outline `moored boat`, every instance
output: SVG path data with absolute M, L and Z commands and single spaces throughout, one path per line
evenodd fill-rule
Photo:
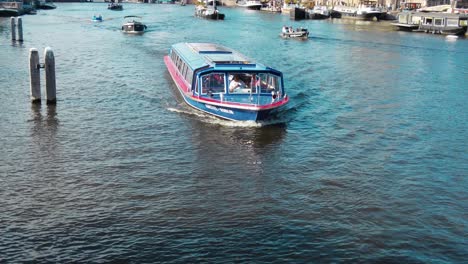
M 313 7 L 313 9 L 308 11 L 309 20 L 310 19 L 325 19 L 330 17 L 331 13 L 329 9 L 325 6 L 324 6 L 317 5 Z
M 392 23 L 392 25 L 397 26 L 401 30 L 416 31 L 436 34 L 455 35 L 462 35 L 467 32 L 468 24 L 468 16 L 463 14 L 457 14 L 438 12 L 403 12 L 398 14 L 398 20 L 396 23 Z
M 333 12 L 337 12 L 339 14 L 339 18 L 350 18 L 364 20 L 379 20 L 385 16 L 386 12 L 376 5 L 377 1 L 362 1 L 357 7 L 349 6 L 338 5 L 333 7 Z
M 262 3 L 258 0 L 237 0 L 236 3 L 237 6 L 253 10 L 260 10 L 262 6 Z
M 23 1 L 19 2 L 19 1 L 10 0 L 12 1 L 0 1 L 0 17 L 5 17 L 18 16 L 23 14 Z
M 142 17 L 138 16 L 126 16 L 124 17 L 127 21 L 122 25 L 122 28 L 121 28 L 124 33 L 135 34 L 143 34 L 147 28 L 147 26 L 140 21 Z
M 37 4 L 37 8 L 40 9 L 50 10 L 51 9 L 56 9 L 57 7 L 52 1 L 46 0 L 42 1 L 42 0 Z
M 172 46 L 168 55 L 163 58 L 169 72 L 185 102 L 190 106 L 198 110 L 224 119 L 238 121 L 262 121 L 267 120 L 283 109 L 290 99 L 285 93 L 283 81 L 283 74 L 279 71 L 258 63 L 231 49 L 220 45 L 209 43 L 177 43 Z

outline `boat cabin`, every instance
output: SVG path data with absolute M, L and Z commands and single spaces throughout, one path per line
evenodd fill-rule
M 257 103 L 261 97 L 265 97 L 271 102 L 273 93 L 276 96 L 284 94 L 282 75 L 280 72 L 254 62 L 240 54 L 220 46 L 210 46 L 210 44 L 196 43 L 183 43 L 174 45 L 170 53 L 170 58 L 175 64 L 181 76 L 188 85 L 188 92 L 192 93 L 196 96 L 204 96 L 220 100 L 237 101 L 248 104 L 253 103 Z M 241 95 L 257 96 L 255 100 Z
M 467 26 L 468 16 L 456 14 L 432 12 L 433 13 L 422 13 L 421 18 L 421 23 L 419 27 L 420 30 L 430 33 L 449 34 L 465 34 L 467 30 Z

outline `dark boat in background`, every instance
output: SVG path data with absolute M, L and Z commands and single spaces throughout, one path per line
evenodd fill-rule
M 139 16 L 125 16 L 124 18 L 128 20 L 123 24 L 122 28 L 121 28 L 124 33 L 135 34 L 143 34 L 147 28 L 147 26 L 140 21 L 141 17 Z
M 38 1 L 36 5 L 38 9 L 44 9 L 46 10 L 55 9 L 58 7 L 51 1 L 47 1 L 48 0 L 44 1 Z
M 112 3 L 109 4 L 108 7 L 109 10 L 119 11 L 123 10 L 123 6 L 121 4 L 112 2 Z

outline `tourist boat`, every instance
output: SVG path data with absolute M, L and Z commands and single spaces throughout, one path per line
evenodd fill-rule
M 137 34 L 143 34 L 147 28 L 147 26 L 140 21 L 141 17 L 139 16 L 126 16 L 123 18 L 128 20 L 123 24 L 122 28 L 121 28 L 124 33 Z
M 236 0 L 236 4 L 237 6 L 249 9 L 256 10 L 260 10 L 262 6 L 262 3 L 258 0 Z
M 95 22 L 102 22 L 103 20 L 102 15 L 97 15 L 99 16 L 93 15 L 92 21 Z
M 108 9 L 116 11 L 121 11 L 123 10 L 123 6 L 121 4 L 117 3 L 111 3 L 109 4 L 108 5 Z
M 303 40 L 308 39 L 309 33 L 309 32 L 307 29 L 303 28 L 298 28 L 295 30 L 292 29 L 292 27 L 283 27 L 282 31 L 279 35 L 283 38 L 290 38 L 301 39 Z
M 225 14 L 219 12 L 219 11 L 216 6 L 216 1 L 212 1 L 207 4 L 203 5 L 196 5 L 195 10 L 195 16 L 208 19 L 219 20 L 224 20 L 225 16 Z
M 248 58 L 236 51 L 220 45 L 209 43 L 177 43 L 172 46 L 168 55 L 164 57 L 164 61 L 170 74 L 185 102 L 190 106 L 198 110 L 224 119 L 236 121 L 252 121 L 259 122 L 269 119 L 282 110 L 289 100 L 284 90 L 283 75 L 280 71 L 267 67 Z

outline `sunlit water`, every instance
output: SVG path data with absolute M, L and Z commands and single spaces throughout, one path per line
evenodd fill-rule
M 59 4 L 56 10 L 40 11 L 36 16 L 23 16 L 24 40 L 22 44 L 11 42 L 9 18 L 0 18 L 0 262 L 100 263 L 104 262 L 229 263 L 337 263 L 462 263 L 468 259 L 468 95 L 468 41 L 463 38 L 449 42 L 442 36 L 394 31 L 387 23 L 346 23 L 342 21 L 290 21 L 288 16 L 220 7 L 227 20 L 217 22 L 194 18 L 194 6 L 125 4 L 123 11 L 107 11 L 105 3 Z M 290 103 L 278 124 L 260 127 L 252 124 L 221 121 L 196 112 L 184 105 L 163 63 L 163 58 L 172 43 L 183 42 L 216 42 L 235 49 L 283 72 Z M 31 105 L 29 100 L 29 48 L 37 48 L 42 58 L 45 46 L 50 46 L 55 53 L 58 101 L 56 106 Z M 150 30 L 141 36 L 128 36 L 119 31 L 125 15 L 141 15 Z M 283 40 L 278 35 L 283 24 L 309 28 L 312 37 L 306 41 Z M 104 23 L 91 23 L 93 14 L 102 14 Z

